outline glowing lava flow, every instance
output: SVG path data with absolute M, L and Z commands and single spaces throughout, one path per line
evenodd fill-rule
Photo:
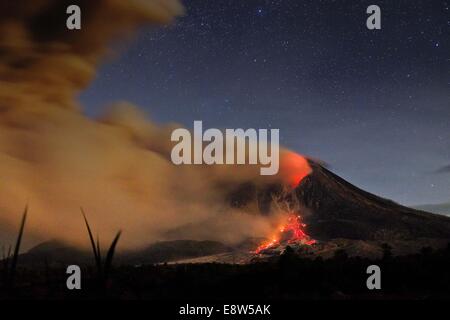
M 265 250 L 276 247 L 283 243 L 300 243 L 306 245 L 313 245 L 316 241 L 312 239 L 306 234 L 304 230 L 305 224 L 301 222 L 301 217 L 294 214 L 290 214 L 287 219 L 286 223 L 280 227 L 275 235 L 269 240 L 261 244 L 254 252 L 258 254 Z
M 287 218 L 281 226 L 277 230 L 274 236 L 269 240 L 261 244 L 254 252 L 258 254 L 267 249 L 274 248 L 283 244 L 297 243 L 307 245 L 311 245 L 315 243 L 315 240 L 310 238 L 303 229 L 307 226 L 301 221 L 301 216 L 297 215 L 288 205 L 288 209 L 284 210 L 287 214 Z M 283 178 L 285 185 L 293 189 L 299 185 L 304 178 L 310 174 L 312 170 L 306 158 L 296 153 L 289 151 L 285 151 L 282 156 L 281 162 L 280 175 Z

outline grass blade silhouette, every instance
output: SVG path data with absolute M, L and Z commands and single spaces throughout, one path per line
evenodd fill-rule
M 112 262 L 117 244 L 119 240 L 121 235 L 121 230 L 117 233 L 110 246 L 106 255 L 105 261 L 103 261 L 99 237 L 97 234 L 96 242 L 84 211 L 82 207 L 81 210 L 85 223 L 88 233 L 96 263 L 97 269 L 97 275 L 100 287 L 102 291 L 106 289 L 106 284 L 110 270 L 111 270 Z
M 107 253 L 104 267 L 105 273 L 105 280 L 106 280 L 108 275 L 111 268 L 112 262 L 114 255 L 115 250 L 118 242 L 121 235 L 121 231 L 119 231 L 112 242 L 110 247 Z
M 99 237 L 97 234 L 97 240 L 96 244 L 98 259 L 100 262 L 101 263 L 102 261 L 102 257 L 100 243 Z
M 24 229 L 28 211 L 28 206 L 26 206 L 23 214 L 18 236 L 14 250 L 14 251 L 11 262 L 10 271 L 8 276 L 8 280 L 9 284 L 7 285 L 11 288 L 13 286 L 17 265 L 18 258 L 21 244 L 24 232 Z
M 101 258 L 99 252 L 97 251 L 97 247 L 90 227 L 84 211 L 82 207 L 81 210 L 86 226 L 89 236 L 93 252 L 97 268 L 97 269 L 100 274 L 101 270 Z

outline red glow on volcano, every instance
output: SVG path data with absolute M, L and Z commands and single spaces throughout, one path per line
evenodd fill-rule
M 280 165 L 280 172 L 286 184 L 293 188 L 297 186 L 304 178 L 310 174 L 312 170 L 306 158 L 296 153 L 289 151 L 287 151 L 282 154 Z
M 281 244 L 300 243 L 306 245 L 313 245 L 316 241 L 312 239 L 305 233 L 304 229 L 306 226 L 306 224 L 302 223 L 300 215 L 290 214 L 287 218 L 286 222 L 279 227 L 277 231 L 271 239 L 267 241 L 262 243 L 254 252 L 258 254 L 267 249 L 274 248 Z
M 254 252 L 258 254 L 267 249 L 278 247 L 280 245 L 296 243 L 307 245 L 311 245 L 315 243 L 315 240 L 310 238 L 305 232 L 306 224 L 303 223 L 300 216 L 294 213 L 297 210 L 293 210 L 288 203 L 285 203 L 285 208 L 279 208 L 286 213 L 285 220 L 279 226 L 271 237 L 260 245 L 258 247 Z M 306 158 L 298 154 L 291 151 L 284 151 L 281 156 L 280 169 L 280 175 L 285 184 L 291 188 L 297 187 L 304 178 L 310 174 L 312 170 Z

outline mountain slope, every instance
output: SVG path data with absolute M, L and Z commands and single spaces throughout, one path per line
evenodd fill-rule
M 423 205 L 414 207 L 415 209 L 422 210 L 438 214 L 446 215 L 450 215 L 450 203 L 444 203 L 440 204 L 435 204 Z
M 194 258 L 230 252 L 230 248 L 220 242 L 210 241 L 177 240 L 175 241 L 163 241 L 151 244 L 143 249 L 118 253 L 115 257 L 115 263 L 127 265 L 161 263 L 185 259 Z M 81 250 L 55 240 L 51 240 L 40 244 L 32 248 L 20 256 L 19 263 L 23 265 L 32 266 L 36 268 L 43 268 L 46 264 L 53 266 L 76 264 L 85 265 L 94 263 L 93 257 L 90 250 Z
M 450 218 L 413 209 L 402 206 L 392 201 L 373 195 L 354 186 L 317 163 L 310 161 L 313 172 L 300 183 L 295 190 L 295 194 L 300 203 L 306 209 L 304 220 L 307 224 L 310 235 L 318 239 L 342 238 L 364 240 L 382 240 L 430 238 L 450 239 Z

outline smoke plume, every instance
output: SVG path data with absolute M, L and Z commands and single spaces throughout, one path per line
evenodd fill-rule
M 97 119 L 85 118 L 75 96 L 87 86 L 94 77 L 96 68 L 103 58 L 111 53 L 108 45 L 113 41 L 130 35 L 141 24 L 163 24 L 172 22 L 175 17 L 183 13 L 183 7 L 175 0 L 69 0 L 18 0 L 0 2 L 0 226 L 9 230 L 17 225 L 25 204 L 29 203 L 30 211 L 27 227 L 27 237 L 37 242 L 54 238 L 78 245 L 87 245 L 87 239 L 79 207 L 83 206 L 90 222 L 102 239 L 110 239 L 118 229 L 123 229 L 122 248 L 134 248 L 165 237 L 169 231 L 194 225 L 203 231 L 192 237 L 220 240 L 232 243 L 249 236 L 265 235 L 271 226 L 271 220 L 262 216 L 230 208 L 226 201 L 228 193 L 241 183 L 250 181 L 256 184 L 266 183 L 271 179 L 291 179 L 290 172 L 295 171 L 294 179 L 308 174 L 310 169 L 305 160 L 284 150 L 279 177 L 261 177 L 257 166 L 174 166 L 170 160 L 170 134 L 176 124 L 162 126 L 154 123 L 135 106 L 122 102 L 111 107 L 108 112 Z M 66 8 L 72 4 L 80 5 L 82 12 L 82 30 L 70 31 L 65 28 Z

